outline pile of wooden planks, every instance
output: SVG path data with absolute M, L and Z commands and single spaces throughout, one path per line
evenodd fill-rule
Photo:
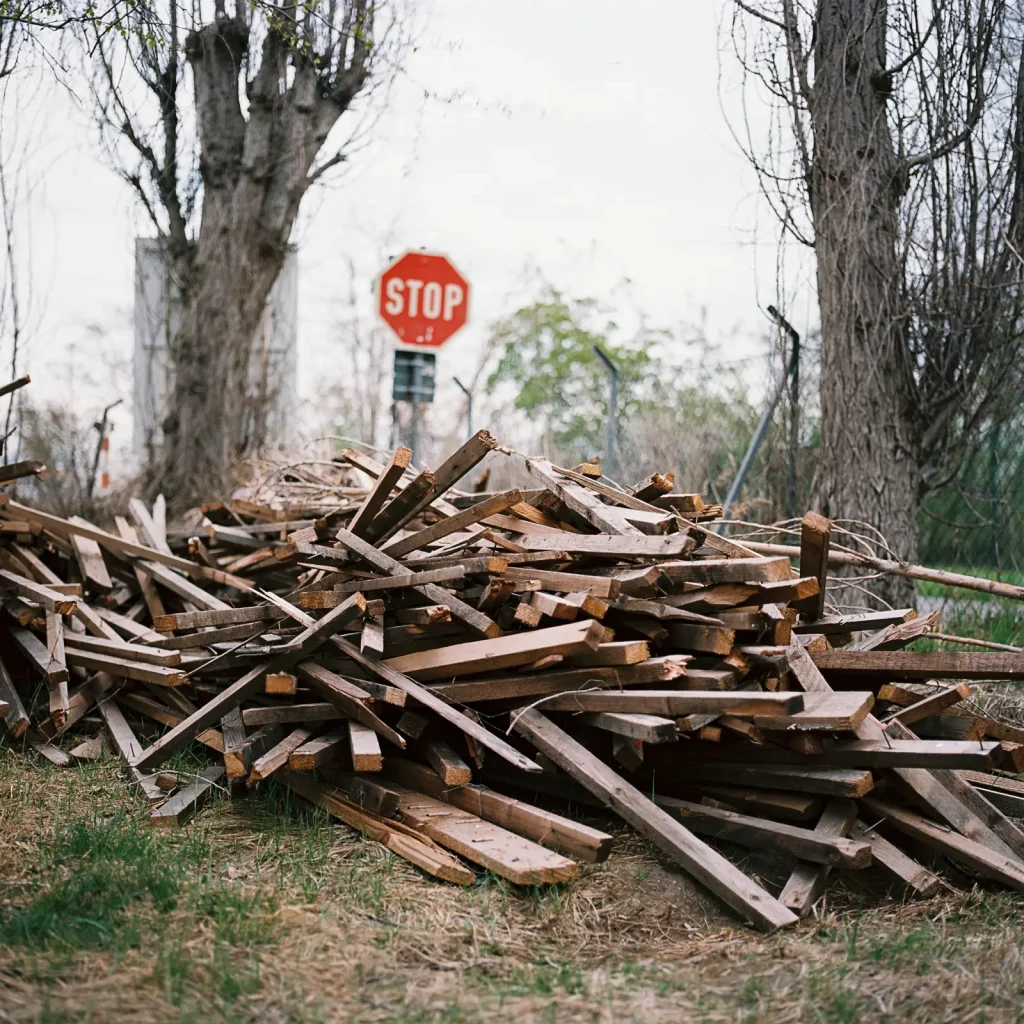
M 809 914 L 835 870 L 879 867 L 912 894 L 928 895 L 939 883 L 920 851 L 944 855 L 969 872 L 1024 889 L 1024 834 L 1010 818 L 1024 811 L 1024 732 L 971 711 L 969 680 L 1024 679 L 1024 653 L 924 653 L 907 649 L 935 625 L 907 610 L 829 615 L 825 601 L 830 522 L 812 513 L 804 518 L 799 558 L 760 554 L 706 526 L 715 513 L 698 496 L 673 493 L 670 477 L 657 475 L 624 491 L 588 464 L 569 471 L 538 457 L 522 460 L 524 486 L 497 493 L 460 490 L 458 484 L 491 453 L 512 458 L 483 430 L 434 470 L 417 471 L 403 447 L 383 463 L 350 448 L 331 461 L 283 466 L 268 483 L 203 507 L 183 528 L 168 530 L 164 506 L 134 499 L 110 528 L 48 514 L 3 494 L 0 509 L 0 702 L 9 735 L 60 766 L 114 752 L 160 826 L 181 824 L 218 790 L 240 796 L 258 785 L 281 784 L 439 879 L 469 885 L 484 868 L 520 885 L 565 882 L 612 851 L 612 837 L 590 823 L 610 811 L 636 829 L 745 920 L 769 931 Z M 725 856 L 738 846 L 773 852 L 787 865 L 788 882 L 770 893 Z M 186 774 L 175 756 L 187 746 L 206 751 L 210 767 Z

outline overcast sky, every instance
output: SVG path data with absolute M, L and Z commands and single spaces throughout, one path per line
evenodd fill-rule
M 737 81 L 735 66 L 719 46 L 720 0 L 633 0 L 421 0 L 416 44 L 369 139 L 339 179 L 306 200 L 297 234 L 300 255 L 299 384 L 307 398 L 333 372 L 332 333 L 347 286 L 347 260 L 355 260 L 360 293 L 368 295 L 382 255 L 420 247 L 448 253 L 472 283 L 471 324 L 442 351 L 439 376 L 446 380 L 470 365 L 490 322 L 525 298 L 526 267 L 537 267 L 553 284 L 576 296 L 622 296 L 621 282 L 628 278 L 630 300 L 658 324 L 697 319 L 705 309 L 711 336 L 726 339 L 731 358 L 755 357 L 764 350 L 765 304 L 775 301 L 776 232 L 722 112 L 718 80 Z M 19 97 L 22 114 L 4 125 L 5 141 L 29 140 L 32 150 L 31 252 L 34 320 L 27 364 L 37 392 L 102 406 L 108 363 L 130 361 L 134 236 L 148 231 L 130 192 L 103 162 L 86 112 L 54 88 L 38 103 L 26 82 Z M 806 293 L 791 310 L 797 328 L 806 328 L 812 313 Z M 128 425 L 122 415 L 117 440 L 127 442 Z M 730 83 L 725 104 L 737 109 Z

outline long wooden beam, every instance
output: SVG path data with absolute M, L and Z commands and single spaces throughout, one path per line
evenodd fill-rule
M 657 806 L 584 747 L 536 710 L 526 709 L 514 717 L 514 729 L 650 840 L 745 919 L 767 932 L 795 923 L 798 919 L 767 892 L 723 857 L 700 840 L 663 809 Z

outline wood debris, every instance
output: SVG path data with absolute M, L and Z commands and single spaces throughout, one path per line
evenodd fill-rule
M 1024 780 L 1016 781 L 1024 731 L 974 711 L 967 679 L 1024 679 L 1024 653 L 908 650 L 936 624 L 907 611 L 828 615 L 824 590 L 831 524 L 813 512 L 804 519 L 800 550 L 760 552 L 703 526 L 719 511 L 695 495 L 673 494 L 668 473 L 621 491 L 586 463 L 569 470 L 528 458 L 523 487 L 492 494 L 458 490 L 459 480 L 500 446 L 482 430 L 434 471 L 418 471 L 402 447 L 384 464 L 349 448 L 328 464 L 290 465 L 267 484 L 210 504 L 174 530 L 136 498 L 114 529 L 37 510 L 0 493 L 0 709 L 10 742 L 61 765 L 104 755 L 103 732 L 158 826 L 179 826 L 217 792 L 239 799 L 251 787 L 281 784 L 440 880 L 469 885 L 484 868 L 516 884 L 563 883 L 612 852 L 612 836 L 594 825 L 610 813 L 626 821 L 746 921 L 769 931 L 809 914 L 837 871 L 879 866 L 912 895 L 928 895 L 940 882 L 918 858 L 923 847 L 1012 887 L 1024 887 L 1024 834 L 1007 815 L 1024 814 Z M 788 880 L 778 892 L 767 890 L 728 859 L 742 846 L 772 852 L 787 865 Z M 192 778 L 160 770 L 175 752 L 194 743 L 209 757 L 209 768 Z

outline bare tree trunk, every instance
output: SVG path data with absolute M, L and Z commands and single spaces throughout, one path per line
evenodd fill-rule
M 248 118 L 242 114 L 238 85 L 251 40 L 243 10 L 231 18 L 223 13 L 188 37 L 184 48 L 194 77 L 203 187 L 201 224 L 195 244 L 172 245 L 172 255 L 183 290 L 182 323 L 171 345 L 173 384 L 160 459 L 151 476 L 152 490 L 164 490 L 177 510 L 222 493 L 230 486 L 240 458 L 262 441 L 265 404 L 252 397 L 258 388 L 251 372 L 255 333 L 268 297 L 286 257 L 289 238 L 303 196 L 317 176 L 311 169 L 333 125 L 347 108 L 366 78 L 367 37 L 357 36 L 351 69 L 340 69 L 328 89 L 312 60 L 289 66 L 293 45 L 286 32 L 269 29 L 263 42 L 259 70 L 248 85 Z M 365 13 L 361 0 L 353 10 Z
M 864 520 L 886 537 L 896 558 L 917 560 L 917 510 L 920 482 L 918 447 L 908 405 L 912 378 L 906 355 L 897 243 L 899 198 L 897 164 L 886 116 L 888 85 L 885 72 L 886 0 L 819 0 L 812 111 L 814 134 L 811 189 L 822 336 L 821 392 L 822 440 L 818 485 L 820 508 L 830 518 Z M 913 604 L 913 583 L 895 578 L 873 589 L 890 602 L 901 605 Z

